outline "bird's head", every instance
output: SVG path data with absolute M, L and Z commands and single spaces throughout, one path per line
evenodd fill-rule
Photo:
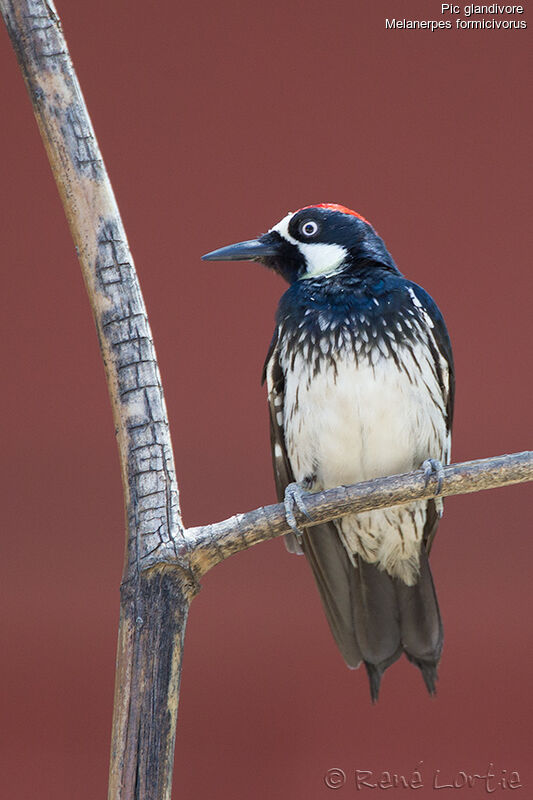
M 397 271 L 384 243 L 367 220 L 359 214 L 343 206 L 330 203 L 308 206 L 288 214 L 265 234 L 256 239 L 246 241 L 220 248 L 203 256 L 204 261 L 220 261 L 247 260 L 258 261 L 275 270 L 290 283 L 311 278 L 328 277 L 343 271 L 351 271 L 376 264 L 384 268 Z

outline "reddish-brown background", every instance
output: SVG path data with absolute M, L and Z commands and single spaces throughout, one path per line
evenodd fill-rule
M 201 264 L 199 256 L 212 248 L 260 233 L 295 206 L 332 200 L 356 208 L 375 223 L 402 270 L 429 290 L 445 313 L 454 344 L 458 383 L 454 459 L 461 460 L 531 448 L 531 217 L 529 32 L 385 32 L 384 16 L 438 17 L 438 2 L 217 2 L 191 3 L 88 0 L 58 7 L 133 248 L 156 339 L 174 438 L 184 520 L 189 524 L 212 521 L 274 500 L 265 401 L 259 378 L 282 282 L 253 264 Z M 192 608 L 187 636 L 177 741 L 175 795 L 181 798 L 325 798 L 324 772 L 341 766 L 350 778 L 339 797 L 356 793 L 351 776 L 355 768 L 410 772 L 423 760 L 424 790 L 384 792 L 388 796 L 484 798 L 485 789 L 436 792 L 429 787 L 435 768 L 444 782 L 459 771 L 518 770 L 525 788 L 504 796 L 531 797 L 531 661 L 533 657 L 531 488 L 526 486 L 451 499 L 432 556 L 447 633 L 437 699 L 430 700 L 416 671 L 403 660 L 386 675 L 378 707 L 371 707 L 364 673 L 347 671 L 331 640 L 307 566 L 274 541 L 235 557 L 209 575 Z M 123 537 L 122 497 L 113 429 L 97 342 L 72 244 L 14 56 L 4 31 L 0 33 L 2 321 L 2 580 L 0 684 L 2 688 L 0 795 L 15 800 L 92 800 L 105 796 Z

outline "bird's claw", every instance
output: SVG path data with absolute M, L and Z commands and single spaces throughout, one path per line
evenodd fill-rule
M 426 487 L 427 486 L 432 476 L 436 477 L 437 481 L 437 486 L 435 494 L 438 495 L 441 493 L 444 480 L 444 468 L 441 462 L 436 459 L 431 458 L 424 461 L 421 468 L 424 470 Z
M 284 495 L 284 503 L 286 520 L 293 532 L 297 537 L 300 542 L 302 533 L 297 524 L 294 513 L 295 505 L 304 516 L 310 518 L 304 503 L 304 498 L 305 492 L 296 481 L 287 485 Z

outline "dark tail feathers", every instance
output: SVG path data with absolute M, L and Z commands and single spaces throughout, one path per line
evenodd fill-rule
M 303 534 L 303 549 L 313 571 L 332 633 L 348 666 L 356 669 L 363 660 L 369 676 L 372 701 L 377 701 L 381 678 L 385 670 L 404 653 L 420 669 L 429 692 L 434 693 L 443 640 L 442 625 L 425 547 L 421 550 L 419 580 L 415 586 L 408 586 L 358 557 L 357 568 L 353 565 L 333 523 L 325 523 L 305 530 Z
M 358 568 L 352 571 L 351 591 L 354 620 L 354 633 L 369 677 L 371 698 L 374 703 L 378 698 L 381 679 L 385 670 L 405 652 L 407 658 L 419 668 L 429 693 L 434 695 L 437 676 L 437 667 L 441 656 L 443 641 L 443 632 L 436 594 L 430 570 L 426 550 L 421 548 L 419 581 L 412 587 L 358 558 Z

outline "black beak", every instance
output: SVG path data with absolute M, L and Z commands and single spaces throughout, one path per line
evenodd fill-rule
M 279 240 L 275 235 L 269 234 L 265 234 L 258 239 L 245 241 L 230 245 L 213 251 L 202 256 L 202 261 L 229 261 L 252 260 L 260 260 L 267 257 L 275 256 L 279 254 Z

